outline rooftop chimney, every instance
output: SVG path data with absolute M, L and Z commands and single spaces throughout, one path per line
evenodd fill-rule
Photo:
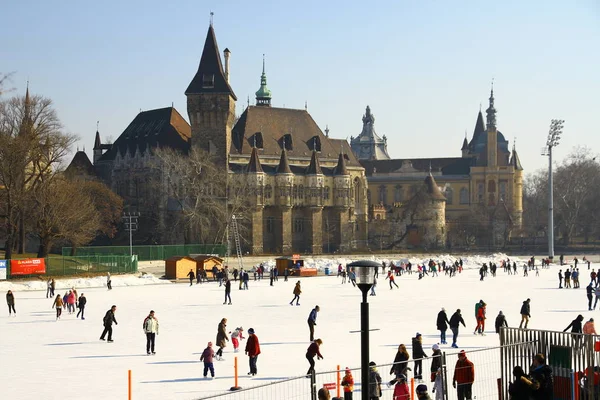
M 227 47 L 224 51 L 225 69 L 225 78 L 227 82 L 228 84 L 229 82 L 229 62 L 230 52 L 228 48 Z

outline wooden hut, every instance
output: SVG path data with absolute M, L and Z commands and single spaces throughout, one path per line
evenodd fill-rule
M 190 270 L 193 270 L 196 274 L 197 268 L 197 262 L 193 258 L 186 256 L 173 256 L 165 261 L 165 277 L 168 279 L 177 279 L 186 278 Z
M 193 259 L 195 260 L 196 264 L 196 269 L 197 273 L 202 271 L 206 272 L 207 279 L 214 279 L 212 270 L 215 265 L 219 270 L 223 267 L 223 259 L 219 257 L 211 255 L 193 255 Z
M 305 268 L 303 260 L 297 257 L 280 257 L 276 259 L 276 265 L 277 271 L 279 276 L 283 276 L 287 268 L 289 275 L 302 276 L 317 276 L 317 268 Z

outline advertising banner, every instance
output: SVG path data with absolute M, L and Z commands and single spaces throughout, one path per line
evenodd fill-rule
M 0 280 L 6 280 L 7 278 L 7 260 L 0 260 Z
M 42 274 L 46 273 L 45 259 L 41 258 L 31 258 L 29 259 L 11 260 L 11 275 L 21 275 Z

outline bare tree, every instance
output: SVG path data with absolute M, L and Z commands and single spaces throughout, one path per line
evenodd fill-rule
M 5 73 L 0 72 L 0 96 L 1 96 L 7 92 L 14 90 L 11 88 L 7 88 L 6 86 L 11 79 L 11 77 L 14 73 L 15 72 Z
M 0 194 L 0 202 L 6 227 L 6 259 L 11 258 L 14 246 L 18 243 L 18 251 L 23 252 L 25 235 L 26 219 L 31 212 L 28 206 L 32 204 L 32 193 L 47 179 L 53 176 L 56 170 L 76 139 L 74 135 L 64 133 L 60 122 L 52 105 L 52 100 L 39 96 L 16 97 L 0 102 L 0 185 L 4 186 Z

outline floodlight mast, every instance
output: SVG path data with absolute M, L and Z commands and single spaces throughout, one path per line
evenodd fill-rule
M 558 145 L 562 132 L 564 124 L 564 120 L 552 119 L 551 122 L 546 145 L 546 152 L 542 155 L 547 155 L 549 160 L 548 185 L 548 258 L 552 259 L 554 256 L 554 232 L 553 209 L 553 187 L 552 154 L 552 149 Z

